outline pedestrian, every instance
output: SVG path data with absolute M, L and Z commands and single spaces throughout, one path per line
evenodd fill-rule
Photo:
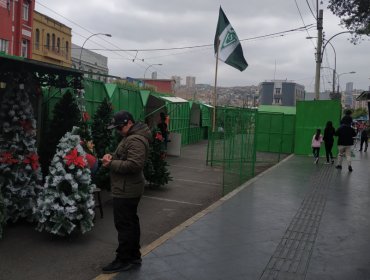
M 123 137 L 113 154 L 105 154 L 102 159 L 103 166 L 110 169 L 111 188 L 113 199 L 113 210 L 114 222 L 118 235 L 118 247 L 116 250 L 116 257 L 113 262 L 103 268 L 103 273 L 111 273 L 128 270 L 141 265 L 140 240 L 140 229 L 139 218 L 137 214 L 137 208 L 144 190 L 145 181 L 143 173 L 144 166 L 149 154 L 149 143 L 152 138 L 151 133 L 147 125 L 139 122 L 135 122 L 133 117 L 128 111 L 121 111 L 115 114 L 111 124 L 107 129 L 116 129 Z
M 316 164 L 318 163 L 320 154 L 320 150 L 321 144 L 323 140 L 323 138 L 321 134 L 321 129 L 317 129 L 315 134 L 313 135 L 311 147 L 312 147 L 313 155 L 315 159 L 314 162 Z
M 160 121 L 157 126 L 161 133 L 163 138 L 164 147 L 163 147 L 166 152 L 167 149 L 167 144 L 169 141 L 168 137 L 169 135 L 168 126 L 167 121 L 166 123 L 167 118 L 164 112 L 161 112 L 160 115 Z
M 336 167 L 338 169 L 342 169 L 342 165 L 343 157 L 346 156 L 348 167 L 349 172 L 350 172 L 354 171 L 351 165 L 351 150 L 354 143 L 354 137 L 356 137 L 356 133 L 355 131 L 351 126 L 351 124 L 345 123 L 344 123 L 336 130 L 335 135 L 338 136 L 338 143 L 337 141 L 338 147 L 338 161 Z
M 360 141 L 361 139 L 360 146 L 360 150 L 358 151 L 362 151 L 363 145 L 365 145 L 364 152 L 366 152 L 368 147 L 368 131 L 366 125 L 365 125 L 361 133 L 361 136 Z
M 345 112 L 345 114 L 341 120 L 340 124 L 343 125 L 343 124 L 351 126 L 353 122 L 352 114 L 352 110 L 348 109 Z
M 334 142 L 335 129 L 333 126 L 332 121 L 328 121 L 325 128 L 324 133 L 323 140 L 325 145 L 326 157 L 326 164 L 334 164 L 334 161 L 332 151 L 333 146 Z

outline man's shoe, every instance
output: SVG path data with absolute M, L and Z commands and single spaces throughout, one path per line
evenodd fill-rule
M 137 265 L 141 265 L 142 263 L 142 259 L 140 258 L 136 259 L 135 259 L 131 261 L 132 264 Z
M 334 168 L 338 169 L 342 169 L 342 166 L 340 165 L 338 165 Z
M 113 261 L 113 262 L 106 266 L 102 268 L 103 273 L 107 274 L 114 273 L 122 271 L 126 271 L 129 270 L 134 267 L 134 264 L 130 262 L 123 262 L 117 258 Z
M 354 171 L 353 170 L 352 166 L 348 166 L 349 173 L 350 172 Z

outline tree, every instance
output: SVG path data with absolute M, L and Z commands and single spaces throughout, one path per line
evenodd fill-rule
M 33 221 L 33 210 L 35 205 L 37 192 L 41 189 L 42 174 L 39 165 L 36 143 L 36 121 L 34 117 L 32 106 L 30 102 L 28 93 L 23 84 L 14 86 L 8 86 L 3 98 L 0 109 L 0 189 L 2 192 L 5 211 L 5 222 L 11 221 L 14 222 L 21 218 L 25 218 L 29 221 Z
M 144 168 L 144 174 L 145 178 L 151 186 L 159 187 L 166 184 L 172 180 L 170 173 L 168 169 L 168 164 L 165 159 L 166 154 L 163 141 L 164 140 L 159 129 L 153 129 L 153 141 L 150 145 L 149 156 Z
M 67 91 L 62 97 L 59 102 L 57 102 L 53 110 L 53 118 L 49 126 L 46 130 L 46 134 L 43 137 L 40 154 L 44 174 L 47 174 L 49 165 L 53 155 L 54 155 L 57 145 L 61 137 L 67 132 L 72 130 L 73 126 L 76 126 L 79 122 L 81 118 L 81 114 L 77 104 L 76 100 L 70 91 Z
M 370 0 L 329 0 L 329 4 L 328 8 L 336 15 L 341 18 L 341 23 L 345 25 L 348 30 L 354 32 L 354 37 L 353 42 L 356 43 L 360 36 L 365 35 L 370 35 Z
M 98 158 L 102 158 L 107 151 L 107 149 L 110 145 L 111 141 L 111 134 L 112 136 L 111 130 L 108 130 L 107 127 L 110 123 L 113 117 L 113 110 L 112 105 L 106 97 L 98 108 L 96 112 L 93 117 L 92 130 L 92 135 L 95 146 L 95 150 Z
M 352 114 L 352 117 L 355 119 L 359 117 L 366 116 L 367 116 L 368 112 L 366 108 L 357 108 L 357 110 L 356 108 Z
M 43 191 L 40 194 L 37 200 L 37 207 L 35 212 L 38 222 L 37 230 L 41 231 L 44 230 L 50 233 L 62 236 L 68 235 L 78 228 L 83 233 L 92 229 L 93 225 L 94 211 L 94 200 L 92 192 L 95 186 L 91 184 L 91 180 L 90 171 L 85 158 L 85 153 L 80 143 L 80 137 L 75 134 L 79 132 L 75 128 L 72 133 L 68 132 L 62 138 L 57 147 L 57 151 L 51 163 L 48 176 L 46 178 Z

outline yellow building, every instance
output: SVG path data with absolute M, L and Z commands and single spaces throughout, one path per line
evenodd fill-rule
M 36 11 L 34 11 L 33 21 L 32 52 L 32 58 L 35 60 L 54 64 L 67 67 L 71 67 L 72 63 L 71 54 L 71 28 L 51 18 Z

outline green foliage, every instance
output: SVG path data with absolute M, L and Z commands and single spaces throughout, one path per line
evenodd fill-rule
M 349 31 L 354 32 L 354 36 L 353 41 L 355 44 L 362 35 L 370 35 L 370 0 L 329 0 L 329 4 L 328 8 L 336 15 L 341 18 L 341 23 L 346 26 Z
M 368 112 L 366 108 L 358 108 L 354 110 L 352 114 L 353 119 L 355 119 L 359 117 L 365 116 L 369 113 Z
M 92 130 L 92 135 L 95 146 L 95 150 L 98 157 L 102 158 L 104 154 L 106 154 L 107 150 L 110 145 L 111 141 L 111 130 L 108 130 L 107 127 L 110 123 L 113 117 L 113 112 L 112 105 L 106 97 L 97 110 L 93 117 Z
M 149 157 L 144 168 L 144 176 L 151 186 L 159 187 L 168 183 L 172 178 L 168 169 L 168 164 L 165 159 L 166 155 L 164 148 L 163 142 L 164 140 L 159 130 L 154 128 L 153 133 L 153 141 L 150 145 Z
M 42 138 L 40 151 L 41 161 L 42 167 L 44 174 L 47 174 L 51 159 L 55 152 L 57 144 L 63 135 L 67 132 L 72 130 L 73 126 L 77 126 L 81 118 L 81 114 L 77 104 L 75 98 L 70 91 L 67 91 L 62 97 L 59 102 L 55 106 L 53 112 L 53 118 L 49 126 L 50 127 L 45 128 L 45 133 Z

